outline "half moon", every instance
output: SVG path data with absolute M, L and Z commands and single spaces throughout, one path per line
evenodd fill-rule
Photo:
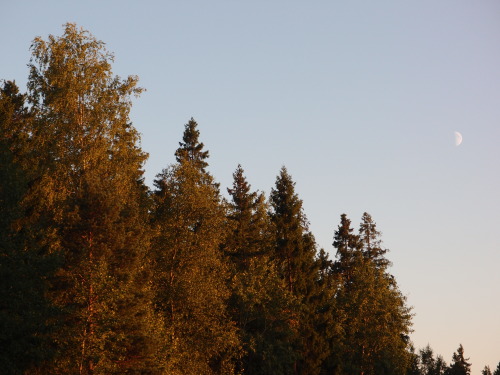
M 460 133 L 456 131 L 454 132 L 455 138 L 455 145 L 458 146 L 462 143 L 463 138 L 461 134 L 462 133 Z

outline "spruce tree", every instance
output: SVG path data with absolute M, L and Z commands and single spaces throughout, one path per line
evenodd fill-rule
M 244 352 L 238 369 L 245 374 L 282 375 L 288 374 L 294 361 L 294 355 L 291 343 L 293 332 L 289 322 L 292 317 L 290 311 L 293 307 L 293 299 L 287 291 L 283 282 L 279 277 L 274 262 L 269 258 L 272 247 L 272 234 L 267 204 L 263 195 L 250 191 L 250 186 L 245 178 L 243 170 L 239 164 L 233 176 L 233 186 L 228 191 L 230 195 L 228 218 L 232 229 L 227 238 L 224 248 L 230 264 L 230 283 L 232 292 L 229 306 L 232 317 L 236 324 Z
M 349 220 L 344 213 L 341 217 L 341 222 L 334 236 L 334 245 L 337 250 L 337 259 L 334 266 L 334 271 L 339 284 L 335 297 L 335 314 L 342 329 L 342 335 L 337 349 L 343 354 L 337 357 L 338 365 L 344 373 L 353 374 L 405 373 L 410 363 L 410 354 L 408 350 L 409 341 L 408 336 L 411 325 L 411 313 L 405 302 L 406 300 L 397 287 L 396 281 L 381 268 L 369 257 L 364 256 L 362 242 L 359 236 L 353 234 Z
M 469 359 L 464 357 L 464 350 L 462 345 L 460 344 L 457 352 L 453 353 L 452 362 L 446 372 L 446 375 L 469 375 L 470 371 L 471 363 L 467 362 Z
M 485 366 L 481 372 L 482 375 L 492 375 L 492 374 L 491 370 L 489 366 Z
M 271 219 L 275 230 L 273 257 L 278 266 L 278 270 L 289 292 L 296 298 L 299 305 L 295 312 L 296 316 L 294 323 L 297 334 L 297 338 L 295 342 L 298 358 L 294 367 L 294 372 L 302 374 L 318 374 L 321 369 L 322 363 L 329 354 L 328 339 L 320 330 L 329 318 L 327 291 L 320 279 L 320 263 L 317 258 L 317 253 L 315 239 L 308 229 L 308 223 L 302 208 L 302 203 L 295 191 L 295 184 L 284 166 L 276 180 L 275 188 L 272 189 L 270 197 L 271 207 Z
M 40 371 L 88 374 L 104 374 L 154 371 L 154 320 L 147 276 L 147 258 L 148 240 L 146 191 L 142 178 L 142 167 L 146 157 L 138 145 L 139 135 L 130 122 L 131 96 L 140 94 L 136 77 L 129 77 L 123 80 L 113 75 L 111 68 L 112 56 L 105 48 L 103 42 L 97 40 L 88 32 L 72 24 L 66 24 L 62 37 L 50 36 L 47 41 L 37 36 L 32 45 L 28 97 L 34 119 L 27 132 L 32 147 L 31 164 L 34 176 L 26 202 L 32 209 L 25 225 L 32 225 L 42 222 L 46 235 L 40 236 L 38 245 L 62 258 L 62 263 L 51 283 L 51 300 L 65 312 L 57 339 L 58 357 Z
M 29 178 L 26 171 L 22 169 L 20 162 L 27 146 L 23 139 L 22 130 L 28 121 L 24 95 L 20 94 L 14 82 L 6 81 L 0 91 L 0 264 L 0 339 L 2 372 L 6 374 L 18 374 L 30 371 L 42 363 L 51 359 L 54 354 L 52 349 L 53 345 L 50 334 L 54 327 L 54 323 L 58 316 L 57 311 L 46 297 L 48 287 L 47 278 L 52 275 L 57 265 L 57 259 L 45 253 L 43 248 L 37 247 L 30 232 L 21 226 L 24 210 L 22 203 L 28 189 Z
M 230 295 L 227 285 L 228 267 L 224 261 L 221 247 L 227 235 L 226 209 L 222 203 L 217 184 L 206 170 L 208 153 L 198 141 L 198 132 L 192 119 L 185 127 L 184 142 L 177 151 L 178 163 L 164 170 L 155 180 L 154 203 L 152 221 L 155 233 L 152 250 L 154 261 L 153 285 L 155 292 L 155 306 L 163 317 L 165 334 L 164 345 L 167 350 L 164 360 L 165 372 L 171 374 L 232 374 L 234 367 L 234 359 L 237 355 L 239 344 L 235 329 L 227 310 L 227 301 Z
M 496 369 L 495 370 L 493 374 L 494 375 L 500 375 L 500 362 L 499 362 Z
M 387 249 L 382 248 L 381 241 L 381 233 L 377 229 L 376 224 L 369 213 L 364 212 L 362 216 L 359 231 L 359 236 L 361 243 L 363 255 L 367 258 L 372 260 L 378 267 L 385 270 L 391 263 L 384 257 L 387 252 Z

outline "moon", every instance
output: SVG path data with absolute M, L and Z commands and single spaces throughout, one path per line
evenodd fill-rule
M 455 138 L 455 146 L 457 146 L 461 145 L 463 138 L 460 132 L 456 131 L 454 132 Z

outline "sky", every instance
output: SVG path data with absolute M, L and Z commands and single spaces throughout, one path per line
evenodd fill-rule
M 224 190 L 231 185 L 233 171 L 240 162 L 253 189 L 269 193 L 283 164 L 296 182 L 296 188 L 318 245 L 335 257 L 331 242 L 342 213 L 346 213 L 356 228 L 364 211 L 370 212 L 376 222 L 393 265 L 391 269 L 415 314 L 412 339 L 417 349 L 429 345 L 448 362 L 461 343 L 472 364 L 473 375 L 479 375 L 485 364 L 494 369 L 500 360 L 500 271 L 500 67 L 500 2 L 495 0 L 387 1 L 219 1 L 78 1 L 0 0 L 0 49 L 0 79 L 13 79 L 25 90 L 31 42 L 35 36 L 62 35 L 64 22 L 73 22 L 89 31 L 115 55 L 114 73 L 121 76 L 137 75 L 146 91 L 134 103 L 130 119 L 142 135 L 142 147 L 150 156 L 145 168 L 146 182 L 151 185 L 155 175 L 175 161 L 174 154 L 187 121 L 193 116 L 199 125 L 200 138 L 210 152 L 210 170 Z M 454 131 L 463 134 L 463 144 L 455 146 Z

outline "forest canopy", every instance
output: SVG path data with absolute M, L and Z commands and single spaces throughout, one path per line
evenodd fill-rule
M 145 185 L 143 174 L 147 154 L 141 149 L 139 134 L 130 121 L 131 98 L 142 93 L 135 75 L 123 79 L 112 74 L 113 55 L 88 31 L 67 23 L 61 36 L 34 38 L 26 93 L 21 92 L 14 81 L 4 80 L 0 92 L 0 262 L 1 364 L 5 374 L 463 374 L 471 372 L 461 344 L 449 366 L 428 347 L 415 353 L 410 340 L 413 313 L 390 270 L 391 265 L 375 220 L 365 212 L 356 228 L 344 213 L 337 227 L 332 228 L 332 243 L 337 255 L 332 259 L 316 243 L 291 175 L 285 166 L 278 173 L 269 197 L 252 189 L 242 166 L 237 165 L 226 200 L 216 179 L 208 172 L 209 152 L 201 141 L 197 122 L 192 118 L 186 123 L 178 149 L 172 151 L 177 161 L 158 172 L 152 188 Z

